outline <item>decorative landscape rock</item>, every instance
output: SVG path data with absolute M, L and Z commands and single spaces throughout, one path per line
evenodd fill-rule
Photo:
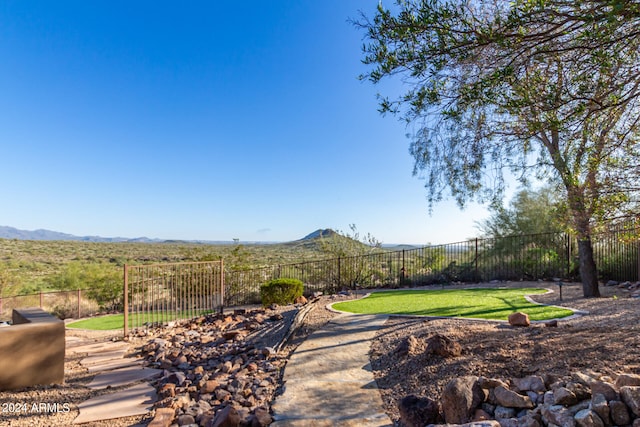
M 620 388 L 620 394 L 624 403 L 628 406 L 631 411 L 636 417 L 640 417 L 640 386 L 625 386 Z
M 502 386 L 497 386 L 494 390 L 495 399 L 499 405 L 510 408 L 517 408 L 532 409 L 534 406 L 531 400 L 528 396 L 519 394 L 513 391 L 509 390 Z
M 484 400 L 484 393 L 478 382 L 478 377 L 472 376 L 456 378 L 448 382 L 442 394 L 441 402 L 445 421 L 449 424 L 463 424 L 470 421 L 475 410 Z
M 453 379 L 447 383 L 440 398 L 442 415 L 447 425 L 483 427 L 495 426 L 506 427 L 600 427 L 619 426 L 640 427 L 640 386 L 622 386 L 619 390 L 615 384 L 635 381 L 634 375 L 624 374 L 614 376 L 615 380 L 589 371 L 573 373 L 569 380 L 552 375 L 529 376 L 506 381 L 501 379 L 469 376 Z M 419 396 L 409 396 L 406 402 L 400 406 L 402 415 L 401 422 L 408 426 L 428 424 L 410 411 L 418 411 L 417 405 L 408 403 L 421 401 Z M 433 423 L 429 427 L 446 426 Z
M 395 351 L 402 356 L 413 355 L 417 354 L 420 347 L 420 343 L 416 337 L 412 335 L 410 335 L 400 343 Z
M 594 380 L 590 385 L 592 395 L 601 394 L 604 396 L 607 401 L 615 400 L 619 399 L 619 394 L 616 390 L 613 385 L 607 382 Z
M 590 408 L 596 413 L 597 413 L 600 418 L 605 424 L 609 425 L 610 415 L 610 408 L 608 402 L 606 398 L 603 394 L 595 394 L 592 398 L 590 404 Z
M 576 414 L 574 418 L 576 423 L 581 427 L 604 427 L 604 423 L 602 419 L 593 411 L 588 409 L 585 409 L 580 411 Z
M 422 427 L 428 424 L 437 422 L 439 418 L 439 406 L 437 402 L 429 398 L 423 398 L 413 395 L 409 395 L 402 399 L 401 400 L 398 406 L 401 422 L 407 427 Z
M 435 354 L 445 358 L 452 357 L 456 357 L 461 355 L 462 349 L 459 343 L 446 336 L 438 334 L 435 334 L 427 339 L 426 343 L 427 343 L 426 353 L 431 354 Z
M 508 321 L 510 325 L 515 326 L 519 326 L 526 327 L 530 326 L 530 321 L 529 317 L 526 313 L 520 312 L 514 312 L 508 316 Z
M 640 375 L 630 374 L 622 374 L 617 377 L 615 382 L 615 386 L 619 388 L 626 386 L 640 386 Z
M 627 406 L 622 401 L 614 400 L 609 402 L 610 412 L 611 419 L 614 425 L 622 426 L 630 424 L 631 418 Z
M 149 332 L 151 336 L 141 350 L 149 366 L 164 368 L 166 372 L 156 386 L 160 399 L 156 406 L 166 421 L 168 414 L 173 414 L 172 424 L 179 426 L 222 427 L 243 425 L 257 427 L 267 426 L 273 421 L 268 409 L 278 384 L 281 371 L 286 359 L 272 348 L 280 343 L 269 341 L 275 336 L 284 337 L 287 331 L 287 322 L 291 321 L 297 310 L 293 309 L 289 312 L 269 313 L 264 310 L 247 311 L 239 309 L 231 315 L 208 315 L 187 321 L 175 322 L 168 328 L 160 328 Z M 278 334 L 262 334 L 265 329 L 282 331 Z
M 565 407 L 561 405 L 549 405 L 551 406 L 544 405 L 541 410 L 543 418 L 547 425 L 552 424 L 557 426 L 568 427 L 572 427 L 576 425 L 575 420 L 573 414 Z
M 578 400 L 576 396 L 572 391 L 565 387 L 558 387 L 554 392 L 554 405 L 561 405 L 568 406 L 576 404 Z
M 525 391 L 542 392 L 546 391 L 545 383 L 543 378 L 539 376 L 528 376 L 523 378 L 517 378 L 512 381 L 513 385 L 517 391 Z

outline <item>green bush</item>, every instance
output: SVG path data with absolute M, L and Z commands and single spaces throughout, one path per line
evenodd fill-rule
M 98 263 L 89 263 L 73 261 L 66 264 L 60 273 L 49 277 L 47 283 L 51 289 L 66 290 L 88 289 L 87 296 L 98 303 L 101 309 L 109 311 L 122 309 L 123 301 L 123 283 L 121 270 L 112 264 Z
M 297 279 L 285 278 L 273 279 L 260 286 L 260 293 L 263 306 L 267 306 L 273 304 L 286 304 L 293 303 L 295 299 L 303 295 L 303 282 Z
M 80 302 L 80 313 L 78 313 L 78 304 L 76 298 L 64 298 L 61 300 L 57 301 L 54 306 L 45 310 L 48 311 L 53 315 L 63 320 L 66 319 L 76 319 L 100 313 L 100 308 L 96 302 L 92 300 L 82 298 Z

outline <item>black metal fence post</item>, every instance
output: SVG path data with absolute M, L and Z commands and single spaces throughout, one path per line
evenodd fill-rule
M 475 241 L 475 255 L 474 259 L 475 269 L 475 276 L 476 282 L 479 282 L 480 280 L 478 262 L 479 253 L 478 248 L 478 238 L 476 238 Z

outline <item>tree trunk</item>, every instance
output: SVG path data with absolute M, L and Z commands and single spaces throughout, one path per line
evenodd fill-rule
M 583 286 L 583 295 L 585 298 L 594 297 L 600 297 L 598 282 L 598 278 L 596 265 L 593 254 L 593 249 L 591 240 L 588 236 L 587 238 L 578 239 L 579 261 L 579 270 L 581 279 Z

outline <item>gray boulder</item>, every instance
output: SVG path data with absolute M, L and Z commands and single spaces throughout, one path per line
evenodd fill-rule
M 604 427 L 604 424 L 601 418 L 593 411 L 588 409 L 585 409 L 578 412 L 574 417 L 577 424 L 581 427 Z
M 553 405 L 549 406 L 542 406 L 542 415 L 547 424 L 552 424 L 563 427 L 574 427 L 576 423 L 573 415 L 568 409 L 561 405 Z
M 613 400 L 609 402 L 611 420 L 612 420 L 614 425 L 622 426 L 630 424 L 631 420 L 629 412 L 627 407 L 625 403 L 621 401 L 617 400 Z
M 522 391 L 545 392 L 546 389 L 543 378 L 539 376 L 532 376 L 534 375 L 521 378 L 513 378 L 512 383 L 518 391 Z
M 620 394 L 623 402 L 628 406 L 631 411 L 636 417 L 640 417 L 640 386 L 624 386 L 620 388 Z
M 400 416 L 400 420 L 406 427 L 420 427 L 437 422 L 439 417 L 439 406 L 437 402 L 429 398 L 424 397 L 424 398 L 413 395 L 408 395 L 399 402 L 398 407 Z
M 502 386 L 497 386 L 494 390 L 495 399 L 499 405 L 510 408 L 520 408 L 531 409 L 535 406 L 528 396 L 524 396 L 510 390 L 509 390 Z
M 594 394 L 591 400 L 591 408 L 594 412 L 598 414 L 598 415 L 605 424 L 609 425 L 610 415 L 610 408 L 606 398 L 603 394 Z

